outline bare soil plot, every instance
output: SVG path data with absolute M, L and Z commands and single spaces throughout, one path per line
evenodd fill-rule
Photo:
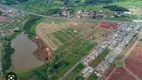
M 113 73 L 109 79 L 107 80 L 136 80 L 133 76 L 128 73 L 130 72 L 128 72 L 122 67 L 118 67 Z
M 122 56 L 119 58 L 117 59 L 120 60 L 124 63 L 126 64 L 122 66 L 119 66 L 115 64 L 112 65 L 112 68 L 109 68 L 104 74 L 102 78 L 102 80 L 114 80 L 112 79 L 119 80 L 138 80 L 136 79 L 141 80 L 142 78 L 142 44 L 141 46 L 142 42 L 140 41 L 137 45 L 136 47 L 131 53 L 128 57 Z M 132 47 L 137 38 L 135 38 L 126 49 L 124 52 L 124 54 Z M 120 68 L 122 69 L 117 69 Z M 123 60 L 124 58 L 124 62 Z M 129 73 L 131 74 L 128 74 Z
M 138 48 L 142 48 L 142 41 L 140 41 L 137 45 Z
M 36 29 L 36 32 L 39 37 L 40 35 L 41 40 L 42 38 L 43 40 L 46 44 L 50 45 L 51 48 L 55 50 L 56 49 L 62 45 L 63 45 L 63 42 L 62 42 L 56 38 L 61 38 L 59 39 L 64 38 L 65 38 L 64 41 L 68 40 L 66 41 L 70 40 L 68 39 L 71 38 L 70 34 L 65 34 L 68 32 L 69 33 L 73 33 L 69 31 L 64 32 L 66 31 L 62 31 L 60 30 L 65 29 L 69 27 L 69 24 L 65 23 L 61 23 L 55 24 L 55 22 L 49 23 L 43 22 L 41 23 L 40 23 Z
M 4 16 L 0 16 L 0 22 L 1 22 L 5 21 L 5 17 Z
M 49 48 L 51 47 L 46 46 L 43 41 L 38 38 L 36 37 L 38 36 L 36 36 L 31 39 L 38 45 L 38 50 L 37 48 L 34 52 L 34 55 L 39 59 L 45 62 L 45 63 L 50 62 L 52 61 L 53 53 L 52 49 Z
M 114 64 L 106 70 L 102 78 L 102 80 L 104 80 L 109 76 L 112 71 L 112 69 L 113 71 L 116 66 L 116 64 Z
M 96 43 L 100 43 L 101 42 L 106 38 L 107 34 L 111 33 L 113 30 L 114 29 L 109 29 L 97 27 L 100 21 L 87 21 L 83 20 L 71 19 L 70 20 L 66 19 L 66 21 L 61 19 L 48 19 L 46 20 L 38 25 L 36 29 L 36 34 L 40 37 L 38 38 L 42 39 L 44 43 L 45 41 L 45 45 L 49 45 L 53 51 L 54 53 L 52 56 L 52 61 L 48 70 L 48 76 L 49 76 L 51 80 L 58 79 L 63 76 L 66 72 L 67 71 L 74 65 L 84 56 L 93 48 L 96 46 Z M 91 39 L 91 37 L 95 37 L 95 39 Z
M 129 10 L 138 15 L 142 15 L 142 11 L 141 13 L 142 9 L 142 7 L 138 7 L 132 6 L 134 7 L 130 7 Z
M 102 21 L 100 24 L 100 27 L 104 28 L 108 28 L 115 29 L 117 28 L 118 23 L 110 22 L 106 22 Z
M 134 73 L 141 79 L 142 79 L 142 48 L 137 48 L 135 49 L 134 49 L 130 56 L 125 60 L 126 67 Z
M 50 47 L 55 50 L 56 49 L 62 45 L 64 44 L 64 43 L 60 41 L 56 38 L 55 33 L 59 31 L 59 33 L 57 35 L 61 37 L 62 35 L 66 37 L 65 40 L 61 40 L 63 41 L 67 41 L 71 39 L 70 38 L 74 38 L 75 35 L 77 35 L 73 33 L 75 32 L 79 32 L 84 38 L 93 42 L 99 43 L 106 38 L 107 35 L 113 31 L 113 29 L 109 29 L 103 28 L 98 27 L 100 21 L 87 21 L 83 20 L 69 19 L 71 20 L 65 19 L 67 20 L 57 19 L 58 20 L 50 18 L 39 24 L 36 30 L 37 35 L 41 37 L 45 43 L 46 41 L 47 45 L 48 43 Z M 68 28 L 74 29 L 72 30 L 68 30 Z M 67 38 L 68 36 L 69 38 Z M 92 39 L 93 38 L 95 39 Z
M 99 43 L 103 41 L 107 36 L 107 35 L 113 31 L 114 29 L 103 28 L 99 27 L 100 21 L 96 21 L 98 20 L 94 21 L 72 21 L 71 23 L 72 27 L 80 32 L 83 36 L 85 38 L 93 42 Z M 95 37 L 94 41 L 92 38 L 91 40 L 91 37 Z

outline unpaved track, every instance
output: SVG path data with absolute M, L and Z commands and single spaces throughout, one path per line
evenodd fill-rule
M 127 52 L 122 59 L 124 61 L 131 53 L 135 48 L 139 42 L 140 40 L 140 38 L 138 38 L 133 45 L 129 50 L 128 52 L 127 50 Z
M 132 71 L 125 67 L 122 67 L 130 74 L 137 80 L 141 80 L 138 76 L 133 73 Z

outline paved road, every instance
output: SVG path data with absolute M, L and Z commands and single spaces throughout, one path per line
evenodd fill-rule
M 33 15 L 47 18 L 49 17 L 53 17 L 54 16 L 49 16 L 36 13 L 28 11 L 22 10 L 17 8 L 11 7 L 4 5 L 0 4 L 1 5 L 4 7 L 10 8 L 11 9 L 20 10 L 22 12 Z M 93 21 L 98 19 L 85 19 L 73 18 L 60 17 L 55 17 L 58 18 L 67 19 L 71 19 L 84 20 L 88 20 Z M 104 19 L 99 21 L 105 21 L 118 22 L 125 22 L 123 21 L 111 20 L 106 20 Z

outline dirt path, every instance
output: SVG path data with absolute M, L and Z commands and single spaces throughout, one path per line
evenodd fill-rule
M 137 80 L 142 80 L 130 70 L 124 66 L 123 68 L 130 74 Z
M 124 61 L 131 53 L 135 48 L 136 47 L 140 40 L 140 38 L 138 38 L 133 45 L 129 50 L 129 52 L 128 50 L 124 56 L 123 55 L 122 61 Z

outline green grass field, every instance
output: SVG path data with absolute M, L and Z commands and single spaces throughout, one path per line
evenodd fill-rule
M 19 80 L 28 80 L 26 79 L 35 80 L 48 80 L 48 78 L 47 73 L 48 75 L 47 70 L 48 65 L 44 65 L 30 70 L 25 71 L 21 73 L 17 73 Z
M 127 0 L 129 1 L 116 2 L 111 4 L 114 4 L 125 7 L 132 6 L 142 6 L 141 3 L 142 5 L 142 1 L 138 0 Z
M 75 9 L 75 10 L 79 11 L 77 10 L 101 10 L 103 6 L 103 4 L 99 4 L 95 5 L 90 5 L 80 6 Z
M 55 32 L 55 36 L 58 40 L 65 44 L 55 50 L 54 53 L 54 57 L 52 63 L 51 63 L 49 68 L 48 70 L 49 76 L 51 76 L 50 80 L 51 79 L 52 80 L 56 80 L 63 76 L 70 68 L 78 62 L 81 58 L 82 57 L 87 53 L 93 48 L 97 45 L 89 42 L 89 41 L 82 38 L 81 38 L 79 33 L 75 33 L 73 32 L 74 30 L 70 28 L 66 28 L 68 29 L 64 29 L 60 31 Z M 65 32 L 68 32 L 68 34 L 63 33 Z
M 74 80 L 85 80 L 85 78 L 83 76 L 79 75 L 77 76 L 76 76 Z
M 27 15 L 27 19 L 26 23 L 25 23 L 23 28 L 26 33 L 27 33 L 29 38 L 33 37 L 35 34 L 35 30 L 38 24 L 44 20 L 45 18 L 40 17 L 32 15 L 28 16 Z
M 84 67 L 82 64 L 79 64 L 76 68 L 65 77 L 65 80 L 73 80 L 80 72 Z
M 46 19 L 46 23 L 52 24 L 50 23 L 54 22 L 54 24 L 66 23 L 68 20 L 67 18 L 60 18 L 52 17 L 48 17 L 48 19 Z
M 119 66 L 125 66 L 125 63 L 121 61 L 116 61 L 116 64 Z
M 18 4 L 14 5 L 16 4 L 10 6 L 23 10 L 27 11 L 32 12 L 43 14 L 46 14 L 48 11 L 59 8 L 59 5 L 54 3 L 49 4 L 51 3 L 46 3 L 43 1 L 38 1 L 34 0 L 36 1 L 32 0 L 30 0 L 24 3 Z
M 94 61 L 90 63 L 90 66 L 95 67 L 104 59 L 107 54 L 109 54 L 110 50 L 111 49 L 105 48 L 101 53 L 101 54 L 97 56 L 97 57 Z
M 89 78 L 86 80 L 97 80 L 98 78 L 99 77 L 95 75 L 97 74 L 92 73 L 90 77 L 89 75 Z

